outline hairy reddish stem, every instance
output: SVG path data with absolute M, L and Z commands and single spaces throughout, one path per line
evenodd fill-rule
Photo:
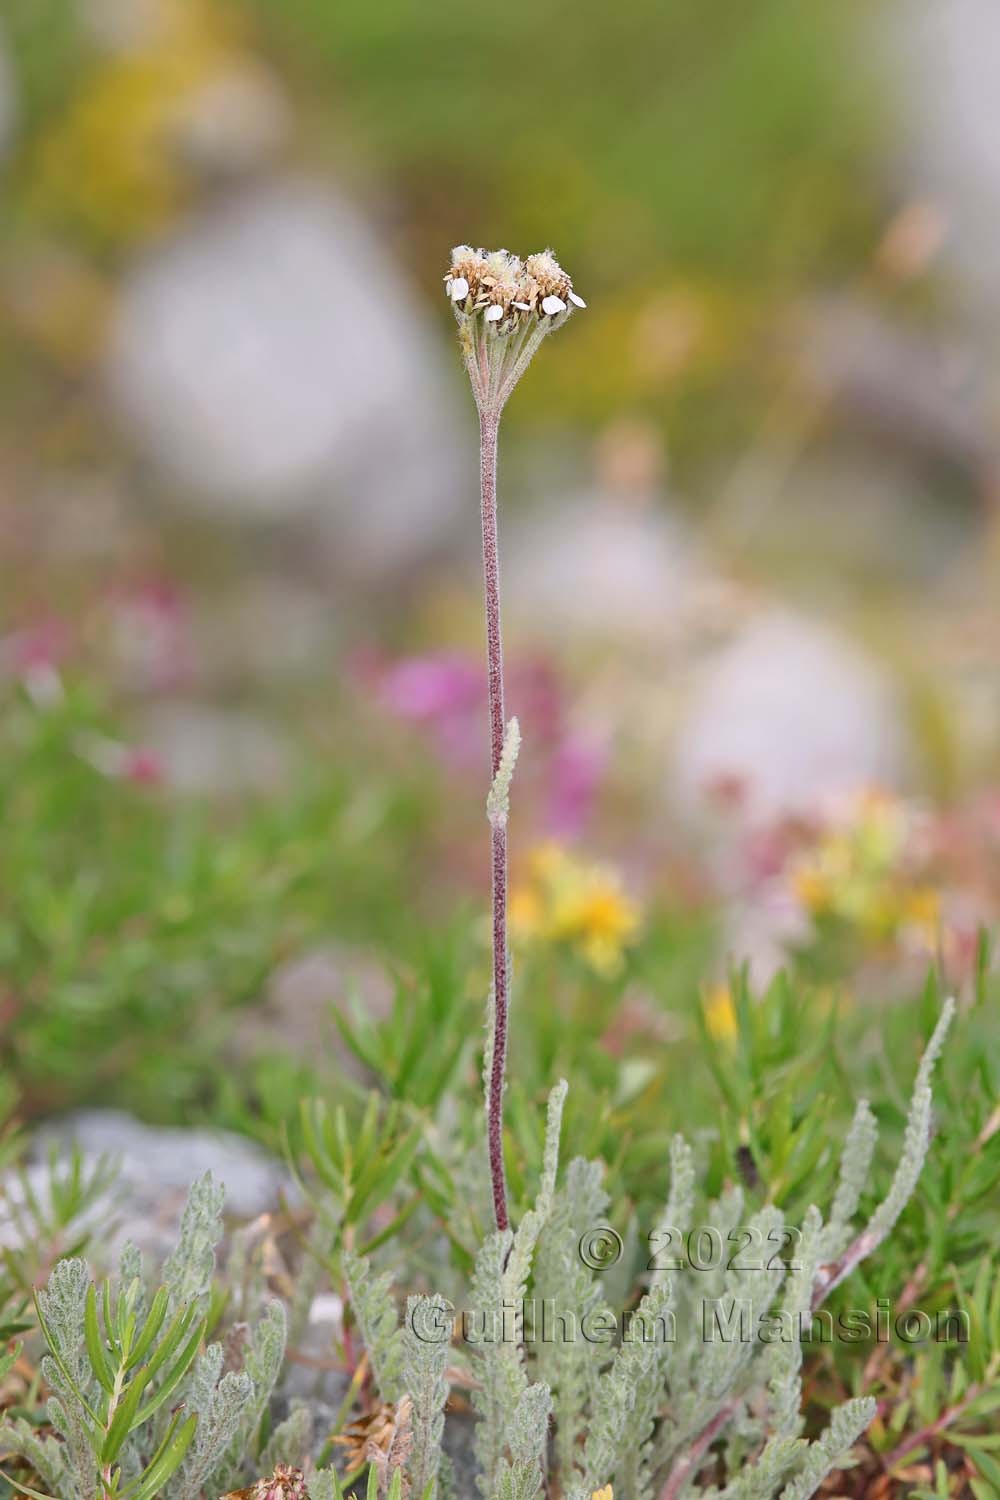
M 494 1029 L 487 1105 L 489 1158 L 496 1229 L 505 1230 L 509 1224 L 503 1156 L 503 1103 L 507 1034 L 508 994 L 507 908 L 507 837 L 505 821 L 491 820 L 492 918 Z M 505 718 L 497 517 L 496 477 L 498 414 L 482 411 L 480 417 L 481 471 L 481 497 L 492 777 L 497 775 L 503 750 Z

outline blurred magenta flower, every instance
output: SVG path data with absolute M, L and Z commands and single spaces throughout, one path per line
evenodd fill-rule
M 569 731 L 555 743 L 548 768 L 548 784 L 545 817 L 549 832 L 563 842 L 573 842 L 582 835 L 592 815 L 599 790 L 607 768 L 608 756 L 606 747 L 575 731 Z
M 608 765 L 607 749 L 600 741 L 567 725 L 566 692 L 552 663 L 536 654 L 513 661 L 509 671 L 511 702 L 517 705 L 519 721 L 533 745 L 537 774 L 527 777 L 526 792 L 535 791 L 539 829 L 567 844 L 581 838 L 591 817 Z M 443 762 L 451 769 L 479 769 L 482 755 L 482 724 L 486 709 L 486 691 L 478 661 L 463 652 L 442 652 L 387 661 L 367 656 L 356 660 L 356 673 L 383 708 L 395 717 L 426 732 Z
M 37 704 L 44 705 L 57 701 L 62 695 L 60 668 L 69 653 L 70 637 L 68 626 L 52 616 L 39 619 L 0 639 L 0 676 L 8 676 L 20 681 Z
M 432 732 L 438 751 L 450 766 L 467 766 L 477 764 L 481 758 L 482 718 L 485 706 L 485 690 L 480 669 L 471 657 L 454 651 L 400 659 L 378 670 L 376 680 L 377 697 L 384 707 L 396 717 Z
M 149 746 L 127 744 L 98 734 L 87 733 L 79 737 L 76 748 L 81 757 L 100 773 L 109 779 L 129 782 L 133 784 L 147 787 L 160 786 L 166 781 L 165 767 L 161 756 Z
M 192 657 L 187 608 L 176 585 L 164 576 L 153 576 L 141 580 L 120 585 L 112 590 L 107 605 L 110 618 L 111 646 L 127 685 L 134 690 L 154 693 L 174 689 L 191 677 Z

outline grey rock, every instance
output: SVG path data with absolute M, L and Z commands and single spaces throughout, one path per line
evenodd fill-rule
M 64 1151 L 75 1143 L 87 1160 L 110 1155 L 119 1163 L 114 1193 L 117 1224 L 112 1251 L 130 1238 L 156 1260 L 169 1252 L 175 1241 L 180 1216 L 189 1185 L 208 1170 L 226 1187 L 226 1214 L 245 1221 L 278 1207 L 282 1195 L 295 1199 L 295 1187 L 281 1165 L 255 1144 L 232 1132 L 148 1126 L 125 1112 L 113 1110 L 85 1110 L 43 1127 L 33 1138 L 31 1152 L 37 1175 L 45 1174 L 40 1165 L 52 1145 Z
M 767 820 L 791 813 L 814 812 L 825 803 L 873 784 L 896 786 L 905 778 L 909 748 L 900 709 L 890 682 L 863 650 L 831 628 L 791 611 L 776 609 L 759 617 L 707 662 L 678 732 L 670 781 L 672 797 L 685 809 L 702 809 L 718 784 L 736 785 L 741 791 L 743 815 L 750 821 Z
M 378 961 L 365 953 L 333 945 L 305 951 L 287 960 L 272 975 L 263 1002 L 247 1014 L 233 1039 L 234 1057 L 237 1061 L 276 1046 L 308 1057 L 334 1051 L 343 1064 L 351 1064 L 332 1018 L 335 1008 L 350 1011 L 356 1007 L 373 1020 L 389 1016 L 395 989 L 390 976 Z
M 895 76 L 906 129 L 902 155 L 911 186 L 917 193 L 930 193 L 941 206 L 951 229 L 945 251 L 962 273 L 974 296 L 977 322 L 988 314 L 995 334 L 1000 327 L 1000 306 L 995 269 L 1000 250 L 1000 131 L 997 126 L 998 58 L 1000 54 L 1000 10 L 993 0 L 908 0 L 889 9 L 885 49 L 886 70 Z
M 168 783 L 187 793 L 218 794 L 271 790 L 286 783 L 291 769 L 291 753 L 282 735 L 268 724 L 241 711 L 217 708 L 182 700 L 165 700 L 150 708 L 144 722 L 145 743 L 159 756 Z
M 573 638 L 651 639 L 672 626 L 689 607 L 707 568 L 697 546 L 679 521 L 661 508 L 634 508 L 619 502 L 616 496 L 599 493 L 568 496 L 563 502 L 531 514 L 510 529 L 510 564 L 504 570 L 511 618 L 521 619 L 562 643 L 571 631 Z
M 115 405 L 132 435 L 187 500 L 243 518 L 309 515 L 350 569 L 384 572 L 431 550 L 447 533 L 469 479 L 452 407 L 459 397 L 457 376 L 451 383 L 419 294 L 365 222 L 341 196 L 309 180 L 290 180 L 239 197 L 185 230 L 176 241 L 137 267 L 124 287 L 110 355 L 109 384 Z
M 12 68 L 9 62 L 2 32 L 0 30 L 0 159 L 2 159 L 7 145 L 13 133 L 15 121 L 15 86 Z

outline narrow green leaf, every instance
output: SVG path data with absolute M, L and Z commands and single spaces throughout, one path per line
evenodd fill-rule
M 141 1363 L 157 1336 L 164 1322 L 169 1302 L 169 1290 L 162 1285 L 157 1291 L 152 1301 L 143 1331 L 130 1353 L 126 1366 L 127 1371 Z
M 205 1330 L 205 1324 L 203 1319 L 198 1324 L 158 1390 L 142 1408 L 139 1413 L 136 1425 L 141 1425 L 156 1411 L 175 1390 L 191 1366 L 200 1346 Z
M 98 1322 L 95 1284 L 90 1283 L 86 1294 L 84 1327 L 86 1347 L 94 1373 L 104 1390 L 110 1395 L 115 1389 L 115 1380 Z
M 143 1392 L 149 1380 L 149 1367 L 146 1366 L 137 1371 L 114 1414 L 101 1447 L 100 1453 L 101 1463 L 108 1464 L 115 1461 L 130 1431 L 138 1424 L 137 1413 Z

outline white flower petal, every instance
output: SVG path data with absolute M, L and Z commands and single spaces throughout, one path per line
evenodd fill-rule
M 524 302 L 516 301 L 511 304 L 515 309 L 525 311 L 530 311 L 530 305 Z
M 560 297 L 553 295 L 549 295 L 542 300 L 542 309 L 544 313 L 553 316 L 565 310 L 567 305 Z
M 485 322 L 496 322 L 502 319 L 503 315 L 503 307 L 499 305 L 492 305 L 486 309 L 485 318 Z
M 587 304 L 578 294 L 571 290 L 568 293 L 569 300 L 576 306 L 580 308 L 586 308 Z
M 449 295 L 451 299 L 456 302 L 465 300 L 469 292 L 469 285 L 468 280 L 464 277 L 457 277 L 452 280 L 449 289 Z

